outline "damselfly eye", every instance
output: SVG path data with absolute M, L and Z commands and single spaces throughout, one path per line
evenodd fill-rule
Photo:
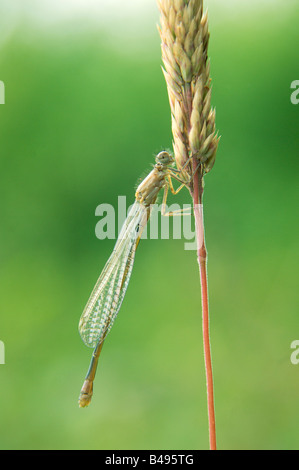
M 173 158 L 168 152 L 164 151 L 161 151 L 156 157 L 156 162 L 159 163 L 164 164 L 162 165 L 167 165 L 173 162 Z

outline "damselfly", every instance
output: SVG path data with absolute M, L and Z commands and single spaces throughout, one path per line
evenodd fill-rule
M 158 194 L 163 187 L 164 193 L 162 208 L 165 204 L 169 188 L 173 194 L 177 194 L 182 188 L 190 183 L 192 176 L 187 178 L 183 167 L 181 171 L 173 168 L 174 159 L 168 152 L 162 151 L 156 157 L 154 168 L 138 187 L 135 195 L 136 199 L 121 230 L 113 251 L 104 268 L 93 290 L 81 317 L 79 324 L 79 331 L 82 339 L 87 346 L 95 348 L 92 357 L 91 363 L 79 397 L 79 407 L 88 407 L 92 397 L 94 380 L 99 357 L 104 341 L 112 326 L 120 308 L 126 292 L 132 271 L 136 250 L 143 231 L 150 216 L 152 205 L 156 202 Z M 180 182 L 179 188 L 175 190 L 172 183 L 172 177 Z

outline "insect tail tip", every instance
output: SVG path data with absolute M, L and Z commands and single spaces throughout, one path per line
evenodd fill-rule
M 89 380 L 85 380 L 80 393 L 79 400 L 78 399 L 79 408 L 86 408 L 90 403 L 92 398 L 93 392 L 93 384 Z

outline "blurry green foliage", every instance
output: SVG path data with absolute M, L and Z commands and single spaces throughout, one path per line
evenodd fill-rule
M 160 68 L 160 54 L 158 36 L 138 54 L 111 47 L 102 34 L 53 36 L 20 27 L 0 50 L 0 79 L 6 84 L 6 104 L 0 108 L 0 190 L 1 194 L 0 265 L 0 339 L 5 343 L 6 363 L 0 367 L 1 449 L 63 448 L 136 449 L 191 449 L 208 447 L 204 367 L 202 354 L 200 292 L 195 253 L 184 251 L 184 240 L 146 240 L 139 246 L 133 275 L 124 304 L 102 353 L 92 404 L 88 410 L 77 409 L 77 398 L 92 353 L 82 343 L 77 330 L 79 317 L 95 281 L 115 242 L 96 240 L 95 233 L 95 207 L 102 202 L 116 205 L 118 195 L 126 195 L 131 204 L 138 179 L 150 168 L 155 153 L 171 145 L 170 115 L 166 88 Z M 297 431 L 299 368 L 290 363 L 290 343 L 298 337 L 298 144 L 299 108 L 290 103 L 290 82 L 299 78 L 297 18 L 291 8 L 289 15 L 280 16 L 279 11 L 269 19 L 257 16 L 236 17 L 211 27 L 210 57 L 213 82 L 213 103 L 217 109 L 217 125 L 222 136 L 215 167 L 206 179 L 205 204 L 206 235 L 209 258 L 211 333 L 214 366 L 218 444 L 220 448 L 298 448 Z M 190 203 L 187 190 L 179 200 Z

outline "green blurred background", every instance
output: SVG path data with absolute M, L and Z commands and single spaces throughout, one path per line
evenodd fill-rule
M 2 1 L 0 8 L 0 78 L 6 85 L 6 104 L 0 107 L 0 189 L 1 193 L 0 266 L 0 339 L 5 343 L 6 365 L 0 365 L 0 449 L 207 449 L 208 435 L 201 323 L 200 289 L 195 251 L 184 251 L 184 240 L 145 240 L 139 247 L 128 292 L 112 332 L 103 349 L 91 407 L 81 410 L 76 403 L 92 352 L 81 342 L 76 325 L 95 281 L 114 246 L 114 240 L 99 241 L 95 236 L 95 208 L 102 203 L 117 204 L 117 196 L 126 194 L 128 205 L 134 201 L 134 189 L 139 179 L 151 166 L 155 152 L 171 147 L 170 111 L 164 78 L 161 71 L 160 40 L 155 26 L 159 18 L 155 1 L 113 3 L 93 2 L 66 1 L 63 9 L 58 2 Z M 217 126 L 222 136 L 215 167 L 206 178 L 205 201 L 206 238 L 209 255 L 210 312 L 218 445 L 222 449 L 298 449 L 299 367 L 290 363 L 291 341 L 299 339 L 298 282 L 298 180 L 299 106 L 290 104 L 291 82 L 299 78 L 298 3 L 294 1 L 227 2 L 213 0 L 204 2 L 209 7 L 211 37 L 210 52 L 213 83 L 213 104 L 217 109 Z M 188 191 L 182 191 L 179 201 L 190 204 Z

